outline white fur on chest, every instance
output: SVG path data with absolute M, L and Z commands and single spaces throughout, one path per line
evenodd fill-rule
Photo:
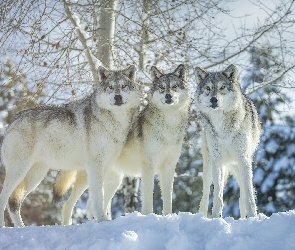
M 208 117 L 209 121 L 206 120 L 203 124 L 206 129 L 206 130 L 210 135 L 216 139 L 221 146 L 224 144 L 231 144 L 232 134 L 234 132 L 229 129 L 231 128 L 227 126 L 223 112 L 224 111 L 219 110 L 215 111 L 214 110 L 210 112 Z
M 234 124 L 230 124 L 230 120 L 224 113 L 224 111 L 220 110 L 213 110 L 208 114 L 209 121 L 205 120 L 204 126 L 206 132 L 208 145 L 211 150 L 210 151 L 214 159 L 219 158 L 222 162 L 219 163 L 223 164 L 227 163 L 229 169 L 232 163 L 235 163 L 236 159 L 232 155 L 234 150 L 237 145 L 234 143 L 234 139 L 236 136 L 236 130 Z
M 147 110 L 145 123 L 142 126 L 142 137 L 138 136 L 138 127 L 133 131 L 134 137 L 125 144 L 118 160 L 115 164 L 115 168 L 125 174 L 133 176 L 141 176 L 142 172 L 142 168 L 146 167 L 146 161 L 154 161 L 146 158 L 153 157 L 155 163 L 160 162 L 168 155 L 174 156 L 179 154 L 183 139 L 184 128 L 186 127 L 188 113 L 187 109 L 180 110 L 173 107 L 168 108 L 163 110 L 157 110 L 161 112 L 150 114 L 148 110 Z M 155 173 L 159 173 L 158 165 L 154 164 L 154 169 Z

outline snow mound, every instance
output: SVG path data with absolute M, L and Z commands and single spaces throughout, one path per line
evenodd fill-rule
M 236 220 L 230 217 L 223 219 L 210 219 L 204 218 L 202 213 L 195 214 L 187 213 L 182 213 L 163 216 L 152 214 L 144 216 L 137 212 L 131 213 L 113 220 L 100 223 L 92 221 L 80 225 L 64 226 L 57 225 L 53 226 L 31 226 L 23 228 L 0 228 L 0 249 L 109 249 L 113 250 L 118 249 L 126 249 L 131 250 L 136 249 L 145 250 L 169 249 L 173 250 L 196 249 L 228 249 L 248 250 L 251 249 L 267 250 L 274 249 L 295 249 L 295 210 L 286 212 L 276 213 L 269 217 L 259 213 L 257 218 L 252 218 Z

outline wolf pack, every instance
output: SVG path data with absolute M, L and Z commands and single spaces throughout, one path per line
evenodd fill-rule
M 111 219 L 111 201 L 125 176 L 141 177 L 141 188 L 142 214 L 146 215 L 153 212 L 154 175 L 159 175 L 160 185 L 163 204 L 163 216 L 172 213 L 172 199 L 175 168 L 180 156 L 185 132 L 188 126 L 189 111 L 193 102 L 198 113 L 197 118 L 202 127 L 203 192 L 199 210 L 207 217 L 211 185 L 214 184 L 212 218 L 222 217 L 223 201 L 223 190 L 229 174 L 233 175 L 240 188 L 239 208 L 242 219 L 257 216 L 252 168 L 253 157 L 259 143 L 261 127 L 256 109 L 252 101 L 244 95 L 238 82 L 238 71 L 236 65 L 230 65 L 222 71 L 210 72 L 200 67 L 194 68 L 195 93 L 191 93 L 187 80 L 187 70 L 185 65 L 181 64 L 172 72 L 166 73 L 154 66 L 151 67 L 151 82 L 148 92 L 148 103 L 142 108 L 143 85 L 136 80 L 136 66 L 131 65 L 119 70 L 111 70 L 101 66 L 97 71 L 99 82 L 95 83 L 92 93 L 84 98 L 59 105 L 42 105 L 19 112 L 6 130 L 1 149 L 1 159 L 6 171 L 5 179 L 0 197 L 0 227 L 5 226 L 4 211 L 7 207 L 14 226 L 24 226 L 21 216 L 21 207 L 25 198 L 42 180 L 50 169 L 59 170 L 53 190 L 54 201 L 60 201 L 66 192 L 72 187 L 71 194 L 63 206 L 62 217 L 62 225 L 70 225 L 72 212 L 77 201 L 84 191 L 89 187 L 89 199 L 87 205 L 87 217 L 99 222 Z

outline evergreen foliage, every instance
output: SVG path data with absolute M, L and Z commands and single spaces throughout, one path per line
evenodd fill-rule
M 36 105 L 38 97 L 36 93 L 29 88 L 26 76 L 16 69 L 15 65 L 11 59 L 7 59 L 5 63 L 0 66 L 0 124 L 1 122 L 3 127 L 10 123 L 13 119 L 15 113 L 26 108 L 34 107 Z

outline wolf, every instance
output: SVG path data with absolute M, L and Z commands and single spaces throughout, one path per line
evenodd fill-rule
M 63 170 L 58 173 L 54 187 L 53 192 L 53 201 L 56 203 L 61 201 L 64 194 L 68 192 L 74 182 L 71 194 L 64 204 L 62 211 L 62 218 L 61 225 L 71 225 L 72 221 L 71 217 L 73 209 L 78 199 L 84 192 L 89 186 L 88 181 L 88 176 L 86 170 L 72 171 Z M 117 190 L 121 184 L 124 177 L 116 171 L 111 167 L 104 172 L 104 181 L 103 185 L 104 193 L 104 199 L 103 208 L 106 214 L 107 220 L 111 220 L 111 200 Z M 87 203 L 87 216 L 90 220 L 94 218 L 92 206 L 90 198 Z
M 1 150 L 2 160 L 6 170 L 6 176 L 0 198 L 0 226 L 4 226 L 4 210 L 7 203 L 11 218 L 15 226 L 24 226 L 20 213 L 21 204 L 28 193 L 32 191 L 41 181 L 49 169 L 64 170 L 71 171 L 86 170 L 89 184 L 89 193 L 92 204 L 93 215 L 96 221 L 106 220 L 107 216 L 104 212 L 103 205 L 104 201 L 103 180 L 104 173 L 119 155 L 125 143 L 136 113 L 139 108 L 141 93 L 140 86 L 135 80 L 136 68 L 133 64 L 122 70 L 109 70 L 103 67 L 98 67 L 99 82 L 95 84 L 93 92 L 84 98 L 66 103 L 59 106 L 44 105 L 18 113 L 6 131 Z
M 113 189 L 104 207 L 110 210 L 110 201 L 118 186 L 120 186 L 123 176 L 132 176 L 141 177 L 142 182 L 141 187 L 142 213 L 146 215 L 153 212 L 153 197 L 154 175 L 159 173 L 163 204 L 163 214 L 168 214 L 172 213 L 172 198 L 173 184 L 175 168 L 179 158 L 184 136 L 188 123 L 189 108 L 192 102 L 189 88 L 186 82 L 186 69 L 182 63 L 171 73 L 164 74 L 163 72 L 154 66 L 151 68 L 152 84 L 150 90 L 148 103 L 145 109 L 141 112 L 133 126 L 128 136 L 124 146 L 112 169 L 116 174 L 114 179 L 114 174 L 109 174 L 104 183 L 109 183 L 109 180 L 114 182 L 107 187 Z M 77 173 L 75 184 L 69 199 L 64 205 L 63 210 L 63 219 L 62 224 L 67 225 L 71 223 L 71 216 L 72 210 L 77 200 L 87 188 L 87 174 L 84 170 Z M 59 197 L 65 193 L 71 184 L 68 180 L 71 174 L 70 172 L 63 171 L 58 176 L 54 190 L 55 196 Z M 90 199 L 90 205 L 88 201 L 88 217 L 90 220 L 92 208 Z
M 235 65 L 230 65 L 225 70 L 217 72 L 209 72 L 199 67 L 195 67 L 195 73 L 197 84 L 197 89 L 195 95 L 195 102 L 198 113 L 198 117 L 203 128 L 202 143 L 203 169 L 203 193 L 200 205 L 200 210 L 206 217 L 208 208 L 210 189 L 212 183 L 214 184 L 212 218 L 222 217 L 223 199 L 223 189 L 229 173 L 233 175 L 236 179 L 240 188 L 240 213 L 242 218 L 253 217 L 257 215 L 255 200 L 255 193 L 252 181 L 252 161 L 260 139 L 261 127 L 256 109 L 252 101 L 245 96 L 242 92 L 238 80 L 238 71 Z

